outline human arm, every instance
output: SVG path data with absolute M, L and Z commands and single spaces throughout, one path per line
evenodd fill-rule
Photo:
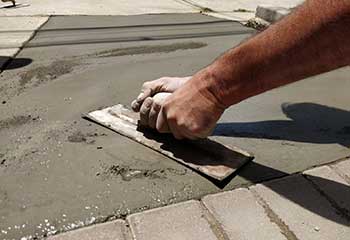
M 291 14 L 259 34 L 230 50 L 216 60 L 212 64 L 198 72 L 188 81 L 163 102 L 160 106 L 154 126 L 161 132 L 171 131 L 176 138 L 200 138 L 208 136 L 223 112 L 226 108 L 243 100 L 274 88 L 350 64 L 350 46 L 349 42 L 350 36 L 350 0 L 308 0 Z

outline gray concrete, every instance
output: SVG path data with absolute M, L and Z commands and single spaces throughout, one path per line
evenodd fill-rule
M 263 185 L 259 184 L 250 189 L 258 193 L 275 217 L 275 221 L 279 222 L 286 236 L 289 236 L 289 239 L 322 240 L 335 239 L 344 240 L 348 239 L 350 232 L 350 222 L 338 214 L 329 201 L 325 198 L 301 175 L 287 177 L 281 180 L 276 180 Z
M 275 22 L 281 19 L 287 15 L 291 12 L 291 9 L 289 8 L 282 7 L 264 6 L 258 6 L 256 12 L 255 16 L 264 20 L 271 23 Z
M 332 166 L 338 173 L 339 174 L 350 184 L 350 160 L 345 160 L 347 161 L 342 161 Z
M 164 76 L 185 76 L 191 74 L 210 63 L 216 56 L 248 37 L 251 30 L 240 25 L 198 15 L 153 15 L 128 18 L 111 18 L 101 17 L 69 17 L 55 17 L 44 28 L 31 43 L 52 43 L 56 46 L 24 48 L 17 58 L 32 60 L 31 64 L 19 67 L 14 61 L 0 76 L 0 182 L 0 230 L 7 229 L 6 238 L 16 238 L 29 235 L 44 235 L 52 230 L 44 230 L 36 228 L 48 218 L 55 230 L 62 231 L 148 209 L 203 196 L 215 192 L 232 189 L 255 182 L 282 176 L 349 155 L 350 135 L 347 129 L 350 118 L 348 110 L 349 69 L 345 68 L 281 88 L 250 99 L 228 109 L 222 117 L 213 137 L 218 141 L 247 150 L 256 156 L 254 162 L 248 165 L 234 178 L 219 185 L 153 151 L 81 118 L 81 114 L 102 107 L 118 103 L 129 104 L 137 94 L 142 82 Z M 135 169 L 147 172 L 142 178 L 124 178 L 117 169 L 122 169 L 131 174 Z M 168 36 L 164 41 L 151 36 Z M 183 37 L 183 29 L 192 33 Z M 120 40 L 119 33 L 127 38 Z M 82 43 L 86 39 L 95 41 Z
M 247 239 L 252 240 L 256 239 L 283 240 L 288 240 L 281 232 L 278 226 L 270 220 L 263 207 L 258 202 L 252 193 L 247 189 L 237 189 L 232 191 L 228 192 L 205 196 L 202 200 L 204 204 L 217 220 L 222 227 L 229 239 L 234 240 L 245 240 Z
M 141 213 L 132 215 L 127 218 L 131 229 L 132 235 L 135 240 L 162 240 L 166 239 L 171 240 L 185 239 L 183 240 L 197 239 L 218 240 L 209 222 L 206 217 L 201 204 L 197 201 L 193 201 L 193 200 L 162 208 L 151 210 Z
M 332 203 L 333 207 L 337 209 L 344 217 L 350 219 L 350 184 L 347 183 L 345 179 L 340 176 L 333 170 L 327 166 L 324 166 L 309 170 L 304 173 L 308 179 L 310 179 L 317 187 L 322 194 Z
M 47 238 L 49 240 L 105 240 L 129 240 L 131 236 L 130 235 L 129 229 L 125 226 L 125 222 L 121 220 L 117 220 L 111 222 L 100 224 L 69 232 L 61 234 Z

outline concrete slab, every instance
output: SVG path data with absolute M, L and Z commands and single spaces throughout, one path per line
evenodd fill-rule
M 350 182 L 350 160 L 344 160 L 346 161 L 342 161 L 332 166 L 336 171 L 337 169 L 338 174 L 340 174 L 349 184 Z
M 242 23 L 246 23 L 249 20 L 255 17 L 255 12 L 253 11 L 250 11 L 246 12 L 206 12 L 203 14 L 210 16 L 233 21 L 237 21 Z
M 350 232 L 350 222 L 340 216 L 328 201 L 302 176 L 298 175 L 285 178 L 261 185 L 253 186 L 250 190 L 257 192 L 270 209 L 276 215 L 276 219 L 282 225 L 286 236 L 291 236 L 290 239 L 313 239 L 317 240 L 336 239 L 348 239 Z
M 142 213 L 130 215 L 127 219 L 130 225 L 130 226 L 133 237 L 136 240 L 162 240 L 167 239 L 171 240 L 186 239 L 200 240 L 201 239 L 216 240 L 218 239 L 214 233 L 206 217 L 203 209 L 198 201 L 188 201 L 186 202 L 148 211 Z
M 49 17 L 47 16 L 26 17 L 16 16 L 11 17 L 7 17 L 1 16 L 0 19 L 1 23 L 0 28 L 0 32 L 7 31 L 11 32 L 16 31 L 33 31 L 37 29 L 47 21 Z
M 205 66 L 227 49 L 250 36 L 251 30 L 237 23 L 227 22 L 210 17 L 195 14 L 191 15 L 168 15 L 100 18 L 85 17 L 56 17 L 30 42 L 54 44 L 53 46 L 24 48 L 17 57 L 32 60 L 29 65 L 15 68 L 10 64 L 0 77 L 0 102 L 1 114 L 0 163 L 1 198 L 0 209 L 0 230 L 11 228 L 6 237 L 13 238 L 42 232 L 36 227 L 48 219 L 55 224 L 55 228 L 60 231 L 67 230 L 67 225 L 77 227 L 99 221 L 194 198 L 199 198 L 207 194 L 230 189 L 299 171 L 349 155 L 350 135 L 346 130 L 350 119 L 348 109 L 349 67 L 309 79 L 250 99 L 228 109 L 222 117 L 213 137 L 219 142 L 247 150 L 256 156 L 254 162 L 248 165 L 234 178 L 221 185 L 212 182 L 155 152 L 103 128 L 81 119 L 81 114 L 101 107 L 121 103 L 127 106 L 138 93 L 142 82 L 164 76 L 187 76 Z M 148 173 L 140 178 L 128 178 L 139 169 Z M 154 36 L 169 36 L 165 40 L 149 37 L 152 31 Z M 186 37 L 180 34 L 191 29 L 191 34 Z M 14 226 L 26 224 L 24 228 L 14 230 Z M 82 41 L 96 38 L 96 42 Z M 129 175 L 120 175 L 121 169 Z M 111 28 L 103 29 L 107 22 Z M 120 33 L 126 39 L 118 39 Z M 65 36 L 71 42 L 63 42 Z M 63 213 L 67 216 L 63 222 Z
M 18 3 L 25 4 L 29 4 L 29 6 L 17 8 L 0 8 L 0 15 L 5 16 L 13 16 L 52 15 L 126 15 L 147 14 L 170 13 L 176 13 L 195 12 L 196 9 L 188 5 L 181 3 L 181 1 L 168 0 L 156 1 L 135 1 L 121 0 L 117 1 L 111 0 L 99 1 L 89 0 L 79 1 L 79 4 L 75 4 L 68 0 L 54 1 L 56 0 L 30 0 L 32 1 L 23 0 Z M 0 7 L 5 5 L 4 3 Z
M 213 1 L 207 0 L 183 0 L 183 2 L 198 8 L 202 13 L 206 15 L 234 21 L 238 21 L 245 24 L 249 20 L 254 18 L 257 9 L 259 9 L 258 6 L 269 6 L 269 9 L 274 8 L 281 7 L 289 9 L 295 7 L 303 2 L 303 0 L 285 0 L 281 1 L 265 0 L 238 0 L 234 1 L 226 0 Z M 261 8 L 259 14 L 261 16 Z M 266 10 L 265 15 L 266 17 Z
M 3 48 L 18 48 L 22 47 L 33 35 L 35 33 L 31 31 L 29 32 L 0 32 L 0 47 Z
M 19 48 L 23 46 L 33 35 L 35 30 L 37 29 L 48 20 L 48 17 L 0 17 L 0 23 L 1 21 L 0 30 L 0 70 L 2 67 L 9 58 L 14 56 L 19 50 Z
M 5 57 L 12 57 L 17 54 L 17 53 L 19 50 L 19 48 L 3 48 L 5 49 L 0 49 L 0 56 Z
M 272 23 L 277 21 L 281 19 L 287 15 L 292 11 L 292 9 L 283 7 L 264 6 L 263 6 L 258 6 L 256 12 L 256 17 L 260 18 L 268 22 Z
M 305 1 L 303 0 L 282 0 L 278 1 L 272 0 L 237 0 L 233 1 L 229 0 L 219 0 L 215 1 L 207 0 L 185 0 L 183 1 L 203 9 L 208 8 L 213 11 L 218 12 L 230 12 L 237 11 L 235 12 L 251 11 L 255 12 L 257 6 L 261 5 L 265 5 L 289 8 L 294 7 Z
M 129 234 L 129 230 L 127 229 L 123 220 L 118 220 L 106 223 L 99 224 L 74 231 L 69 232 L 61 234 L 47 238 L 49 240 L 82 240 L 80 239 L 89 240 L 129 240 L 130 238 Z
M 285 240 L 287 239 L 281 232 L 278 226 L 270 220 L 264 209 L 253 195 L 248 189 L 237 189 L 232 191 L 228 192 L 205 196 L 202 200 L 204 204 L 217 220 L 230 240 L 243 240 L 248 239 L 252 240 L 257 239 Z
M 341 214 L 350 220 L 350 184 L 329 167 L 327 166 L 323 166 L 313 169 L 309 170 L 304 173 L 308 179 L 310 179 L 317 187 L 322 194 L 332 203 L 333 207 L 337 209 Z

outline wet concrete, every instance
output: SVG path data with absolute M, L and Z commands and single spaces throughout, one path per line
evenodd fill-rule
M 350 155 L 350 119 L 348 91 L 350 87 L 349 69 L 345 68 L 265 93 L 234 106 L 225 112 L 213 136 L 220 142 L 242 148 L 254 154 L 257 158 L 228 182 L 218 185 L 171 160 L 145 147 L 115 133 L 81 118 L 82 113 L 118 103 L 127 104 L 136 96 L 143 81 L 154 79 L 163 76 L 188 76 L 209 63 L 218 55 L 249 36 L 250 30 L 235 23 L 225 23 L 217 34 L 192 37 L 197 33 L 210 33 L 218 20 L 200 15 L 158 15 L 150 16 L 116 17 L 81 17 L 56 17 L 51 19 L 40 33 L 32 40 L 33 45 L 23 50 L 18 57 L 32 59 L 31 64 L 18 68 L 11 68 L 1 73 L 0 84 L 0 110 L 0 239 L 10 239 L 25 236 L 41 236 L 123 216 L 129 213 L 199 197 L 203 195 L 281 176 Z M 124 26 L 124 36 L 128 35 L 127 25 L 148 25 L 137 30 L 137 37 L 149 36 L 156 26 L 166 23 L 170 26 L 159 29 L 158 36 L 171 35 L 176 39 L 161 40 L 147 39 L 140 41 L 126 37 L 122 42 L 117 33 L 101 30 L 103 26 L 118 27 L 119 20 Z M 109 41 L 89 43 L 80 41 L 90 34 L 91 27 L 100 28 L 99 41 L 104 38 Z M 180 38 L 175 37 L 182 32 L 181 27 L 192 28 L 192 36 Z M 193 46 L 194 42 L 197 47 L 179 48 L 173 46 Z M 62 39 L 55 37 L 59 27 Z M 115 56 L 101 53 L 124 53 Z M 139 52 L 140 47 L 152 50 Z M 80 30 L 65 30 L 69 26 Z M 161 51 L 156 49 L 168 49 L 170 45 L 171 51 Z M 228 32 L 224 36 L 219 32 Z

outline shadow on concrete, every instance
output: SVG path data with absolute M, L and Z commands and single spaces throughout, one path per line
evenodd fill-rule
M 15 69 L 19 68 L 24 67 L 32 63 L 33 61 L 32 59 L 28 58 L 15 58 L 0 56 L 0 69 L 3 70 L 8 70 Z
M 282 111 L 292 120 L 271 121 L 247 123 L 229 123 L 219 124 L 213 135 L 274 139 L 282 139 L 296 141 L 318 143 L 338 143 L 344 145 L 350 142 L 349 136 L 350 132 L 350 112 L 343 110 L 312 103 L 301 103 L 297 104 L 282 104 Z M 315 190 L 319 192 L 319 198 L 325 198 L 335 210 L 337 214 L 329 214 L 329 209 L 325 209 L 309 200 L 314 198 L 313 194 L 301 189 L 288 188 L 288 184 L 273 184 L 270 180 L 281 178 L 290 174 L 252 161 L 248 161 L 240 169 L 222 181 L 215 180 L 200 172 L 197 173 L 208 179 L 219 188 L 223 189 L 228 184 L 238 175 L 252 183 L 261 183 L 281 196 L 291 201 L 305 209 L 331 221 L 350 227 L 350 214 L 349 209 L 344 209 L 336 203 L 332 196 L 328 196 L 315 187 Z M 151 134 L 152 132 L 148 131 L 147 137 L 151 138 L 164 143 L 162 148 L 172 152 L 175 156 L 190 162 L 194 162 L 193 147 L 194 146 L 185 141 L 178 141 L 168 135 Z M 312 176 L 308 176 L 306 182 L 311 184 L 315 182 L 323 186 L 337 190 L 339 196 L 344 196 L 344 202 L 349 201 L 346 197 L 350 195 L 350 187 L 344 184 L 335 182 L 324 178 Z M 211 165 L 216 163 L 204 161 L 204 165 Z M 234 151 L 233 158 L 237 157 Z M 195 164 L 199 164 L 197 160 Z M 344 136 L 344 138 L 338 136 Z
M 335 143 L 348 147 L 350 144 L 350 111 L 313 103 L 298 103 L 294 104 L 283 104 L 282 109 L 283 113 L 292 120 L 276 120 L 256 122 L 232 123 L 219 123 L 212 135 L 221 136 L 266 139 L 278 139 L 299 142 L 316 143 L 320 144 Z M 320 192 L 320 197 L 325 197 L 339 215 L 332 215 L 324 209 L 311 201 L 307 194 L 299 194 L 295 189 L 291 191 L 288 187 L 263 181 L 266 181 L 290 175 L 288 173 L 254 162 L 248 162 L 246 166 L 230 176 L 223 181 L 218 181 L 212 180 L 215 185 L 220 188 L 224 188 L 234 177 L 239 176 L 253 183 L 261 183 L 283 197 L 316 214 L 332 221 L 346 226 L 350 226 L 350 209 L 344 209 L 340 206 L 338 206 L 332 197 Z M 328 186 L 328 188 L 336 189 L 340 196 L 344 196 L 343 202 L 348 202 L 350 199 L 346 199 L 350 194 L 350 187 L 346 185 L 323 178 L 314 176 L 308 176 L 307 179 L 322 186 Z
M 291 120 L 272 120 L 256 122 L 241 122 L 219 123 L 213 133 L 214 136 L 224 136 L 246 138 L 285 140 L 298 142 L 324 144 L 338 143 L 339 144 L 348 147 L 350 146 L 350 111 L 313 103 L 300 103 L 288 104 L 282 104 L 282 112 Z
M 253 162 L 249 162 L 246 166 L 228 178 L 221 182 L 213 180 L 213 183 L 220 188 L 224 188 L 234 177 L 239 176 L 253 183 L 259 183 L 259 182 L 281 196 L 291 201 L 305 209 L 334 222 L 347 226 L 350 226 L 350 209 L 344 209 L 336 203 L 336 201 L 331 197 L 322 192 L 318 192 L 320 193 L 319 197 L 321 198 L 325 197 L 338 215 L 329 214 L 328 210 L 323 208 L 312 201 L 310 201 L 311 197 L 301 189 L 299 190 L 288 187 L 287 183 L 283 184 L 274 184 L 269 180 L 288 176 L 289 174 L 279 170 Z M 307 179 L 311 180 L 310 184 L 316 182 L 320 185 L 337 190 L 339 196 L 344 196 L 343 203 L 350 201 L 347 197 L 350 196 L 350 187 L 346 185 L 323 178 L 314 176 L 307 176 Z M 262 174 L 265 179 L 260 179 Z

